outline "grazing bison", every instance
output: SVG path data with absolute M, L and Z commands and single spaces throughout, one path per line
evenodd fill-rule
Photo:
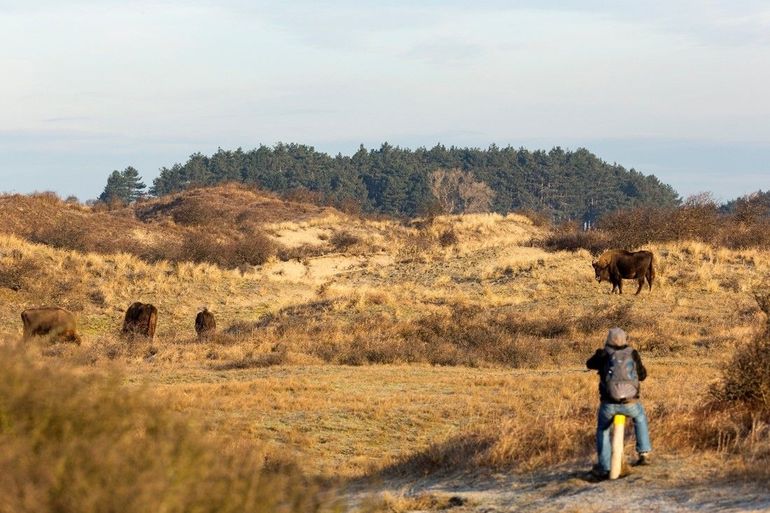
M 154 305 L 135 302 L 129 306 L 126 312 L 122 329 L 122 333 L 129 337 L 133 337 L 140 336 L 148 338 L 151 340 L 154 336 L 157 320 L 157 309 Z
M 195 329 L 199 339 L 203 339 L 208 338 L 214 335 L 216 330 L 216 323 L 214 315 L 204 307 L 202 311 L 198 312 L 195 319 Z
M 72 313 L 62 308 L 53 307 L 28 308 L 21 313 L 21 317 L 23 324 L 23 337 L 25 341 L 36 336 L 49 336 L 51 341 L 62 341 L 73 342 L 77 344 L 81 344 L 81 339 L 77 332 L 75 317 Z
M 631 252 L 623 250 L 608 250 L 592 263 L 597 281 L 610 281 L 613 286 L 611 294 L 617 289 L 619 294 L 622 294 L 622 279 L 636 279 L 638 283 L 636 294 L 640 293 L 646 278 L 650 291 L 655 277 L 654 263 L 655 259 L 653 253 L 646 251 Z

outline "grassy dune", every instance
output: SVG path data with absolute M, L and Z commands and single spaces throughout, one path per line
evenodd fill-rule
M 523 216 L 471 215 L 406 224 L 385 220 L 367 220 L 309 207 L 297 219 L 250 216 L 248 221 L 278 249 L 263 265 L 227 269 L 213 264 L 161 259 L 151 262 L 140 254 L 84 252 L 31 243 L 22 233 L 0 235 L 0 332 L 7 341 L 21 336 L 19 312 L 28 305 L 57 304 L 75 312 L 85 339 L 81 346 L 39 344 L 31 353 L 41 365 L 68 368 L 81 375 L 121 372 L 124 389 L 151 390 L 169 409 L 198 421 L 204 431 L 230 444 L 240 441 L 258 444 L 266 453 L 294 459 L 305 473 L 335 479 L 498 468 L 524 471 L 576 459 L 588 463 L 592 450 L 597 378 L 583 369 L 585 359 L 600 345 L 609 326 L 625 328 L 651 371 L 642 389 L 657 451 L 689 457 L 705 452 L 725 460 L 724 471 L 767 480 L 768 411 L 718 401 L 709 389 L 719 383 L 735 349 L 759 337 L 766 320 L 754 297 L 770 284 L 770 253 L 759 250 L 729 250 L 689 241 L 652 246 L 658 260 L 658 278 L 651 292 L 610 296 L 610 284 L 594 282 L 589 252 L 547 252 L 532 243 L 548 233 Z M 128 342 L 117 337 L 124 311 L 135 299 L 154 303 L 160 310 L 156 340 Z M 133 222 L 151 231 L 168 224 L 170 233 L 193 229 L 159 206 L 144 219 L 134 212 Z M 194 314 L 204 304 L 217 316 L 219 332 L 211 341 L 197 342 L 193 329 Z M 236 211 L 232 219 L 249 217 Z

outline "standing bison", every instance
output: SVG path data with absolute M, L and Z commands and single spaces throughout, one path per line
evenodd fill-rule
M 138 336 L 146 337 L 151 340 L 154 336 L 157 322 L 157 309 L 154 305 L 135 302 L 129 306 L 125 314 L 122 330 L 122 334 L 131 338 Z
M 202 311 L 198 312 L 195 319 L 195 329 L 199 339 L 207 339 L 214 335 L 216 330 L 216 323 L 214 315 L 204 307 Z
M 53 307 L 28 308 L 21 313 L 21 317 L 23 324 L 23 336 L 24 341 L 36 336 L 48 336 L 52 342 L 61 341 L 73 342 L 77 344 L 81 344 L 81 339 L 77 332 L 75 317 L 71 312 L 62 308 Z
M 608 250 L 592 263 L 597 281 L 610 281 L 613 286 L 611 294 L 617 289 L 619 294 L 622 294 L 622 279 L 637 279 L 638 287 L 636 294 L 640 293 L 646 278 L 650 291 L 655 277 L 654 263 L 655 259 L 653 253 L 646 251 L 631 252 L 623 250 Z

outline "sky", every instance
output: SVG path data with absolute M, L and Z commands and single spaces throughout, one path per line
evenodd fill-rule
M 360 145 L 377 148 L 383 143 L 413 148 L 438 144 L 487 148 L 491 144 L 538 149 L 585 147 L 606 161 L 654 175 L 684 196 L 707 191 L 723 201 L 770 187 L 770 3 L 765 1 L 653 0 L 546 0 L 274 1 L 234 0 L 136 1 L 0 0 L 0 192 L 52 191 L 86 200 L 99 195 L 111 170 L 135 166 L 149 186 L 161 167 L 184 161 L 193 153 L 296 142 L 330 153 L 352 154 Z

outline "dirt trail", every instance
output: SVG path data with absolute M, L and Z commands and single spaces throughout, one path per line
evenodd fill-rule
M 565 465 L 549 471 L 516 475 L 498 474 L 482 476 L 460 475 L 412 480 L 388 480 L 376 486 L 380 493 L 385 492 L 398 496 L 417 496 L 429 494 L 439 497 L 458 497 L 453 502 L 462 505 L 445 510 L 454 513 L 552 512 L 581 513 L 716 512 L 739 512 L 770 511 L 770 491 L 760 483 L 746 483 L 739 480 L 729 481 L 712 479 L 709 475 L 717 461 L 701 462 L 683 461 L 673 458 L 665 458 L 648 467 L 634 467 L 631 474 L 616 481 L 597 481 L 591 478 L 586 470 L 588 466 Z M 362 497 L 367 493 L 363 489 L 351 493 L 351 497 Z

